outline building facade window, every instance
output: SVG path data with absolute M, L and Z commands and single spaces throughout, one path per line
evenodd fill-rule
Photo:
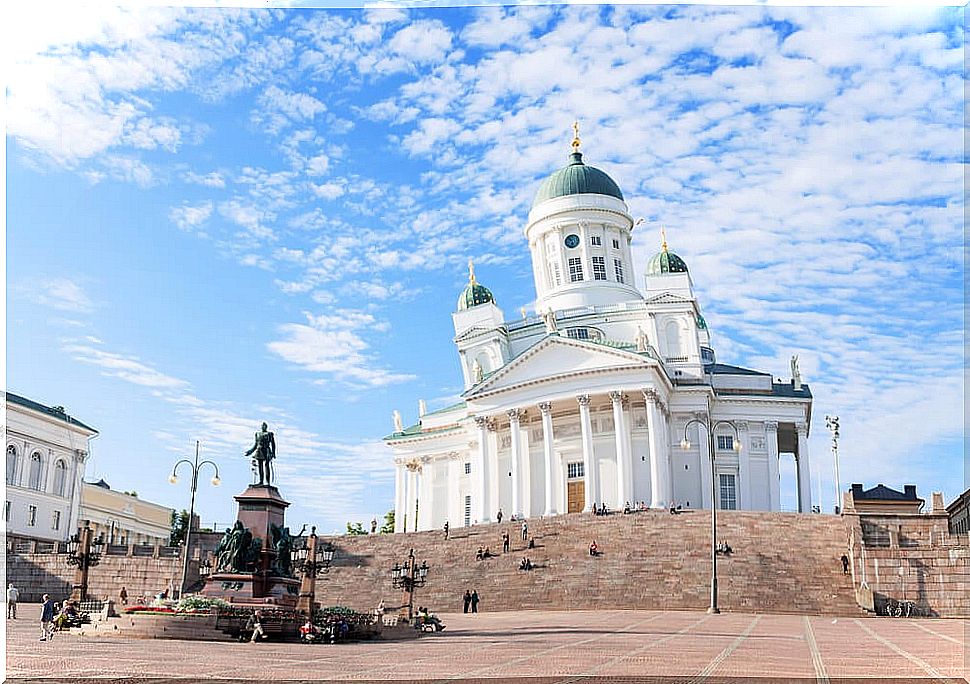
M 591 245 L 596 246 L 602 246 L 602 238 L 599 236 L 591 236 Z
M 734 446 L 734 437 L 731 435 L 717 435 L 717 448 L 720 450 L 732 450 Z
M 581 258 L 569 258 L 568 260 L 569 276 L 570 282 L 579 282 L 584 280 Z
M 720 508 L 723 510 L 737 510 L 736 487 L 735 476 L 731 474 L 719 474 L 720 494 Z
M 469 462 L 465 462 L 464 465 L 464 473 L 468 476 L 471 472 L 471 463 Z
M 55 495 L 63 497 L 65 494 L 66 478 L 67 468 L 66 463 L 62 460 L 58 460 L 55 465 L 53 483 L 53 492 Z
M 550 276 L 553 286 L 560 286 L 562 283 L 562 277 L 560 268 L 560 264 L 557 262 L 550 262 Z
M 11 503 L 10 501 L 5 501 L 5 507 L 4 518 L 5 522 L 9 522 L 10 519 Z
M 36 522 L 37 507 L 33 505 L 28 505 L 27 526 L 35 526 Z
M 570 328 L 566 330 L 568 338 L 587 340 L 590 339 L 589 330 L 586 328 Z
M 40 490 L 41 488 L 42 460 L 39 452 L 35 452 L 31 455 L 29 467 L 28 485 L 31 489 Z
M 8 445 L 6 452 L 6 484 L 11 485 L 16 484 L 17 464 L 18 466 L 17 450 L 14 445 Z
M 466 495 L 464 499 L 464 524 L 466 527 L 471 525 L 471 495 Z
M 622 261 L 619 259 L 614 259 L 614 263 L 615 273 L 616 282 L 621 283 L 625 283 L 623 267 Z
M 607 280 L 605 261 L 605 257 L 599 256 L 593 256 L 592 259 L 593 274 L 594 280 Z
M 52 521 L 52 530 L 60 530 L 61 515 L 61 511 L 54 511 Z
M 615 239 L 612 240 L 613 249 L 620 249 L 620 245 L 619 240 Z
M 567 464 L 567 479 L 576 479 L 584 477 L 584 462 L 573 462 Z

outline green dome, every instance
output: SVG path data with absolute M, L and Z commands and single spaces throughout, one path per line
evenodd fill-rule
M 463 310 L 484 304 L 494 302 L 493 294 L 487 288 L 480 284 L 476 283 L 469 283 L 463 290 L 458 299 L 457 306 L 458 310 Z
M 570 164 L 556 171 L 544 180 L 540 186 L 532 203 L 532 207 L 553 198 L 579 194 L 600 194 L 614 197 L 622 201 L 623 195 L 616 183 L 604 172 L 594 167 L 584 164 L 581 152 L 572 152 L 570 156 Z
M 671 273 L 686 273 L 688 270 L 686 263 L 677 255 L 664 248 L 663 250 L 652 257 L 648 263 L 646 271 L 648 275 L 652 276 Z

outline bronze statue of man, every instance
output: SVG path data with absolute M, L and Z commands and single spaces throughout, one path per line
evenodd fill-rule
M 268 430 L 267 423 L 263 422 L 261 426 L 261 430 L 255 434 L 255 440 L 254 444 L 245 454 L 245 456 L 252 456 L 258 468 L 258 485 L 271 485 L 271 468 L 270 463 L 275 457 L 276 447 L 274 433 Z

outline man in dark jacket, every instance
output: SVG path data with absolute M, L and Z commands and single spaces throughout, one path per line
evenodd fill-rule
M 463 598 L 463 613 L 468 613 L 471 601 L 471 595 L 470 591 L 466 589 Z
M 480 599 L 476 589 L 471 593 L 471 598 L 470 600 L 472 613 L 478 613 L 478 606 Z
M 41 616 L 42 634 L 40 641 L 46 641 L 53 638 L 54 603 L 48 594 L 44 594 L 42 598 L 42 612 Z

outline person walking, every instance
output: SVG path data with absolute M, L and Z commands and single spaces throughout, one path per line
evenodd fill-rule
M 840 559 L 842 566 L 843 574 L 849 574 L 849 559 L 847 555 L 843 554 Z
M 528 525 L 527 521 L 523 521 L 521 528 L 521 538 L 524 542 L 528 537 Z
M 119 593 L 119 598 L 122 605 L 127 605 L 128 599 L 128 594 L 125 586 L 122 586 Z
M 471 595 L 470 591 L 466 589 L 463 598 L 463 613 L 468 614 L 471 601 Z
M 246 627 L 247 631 L 252 630 L 252 634 L 250 639 L 250 643 L 256 643 L 258 637 L 265 640 L 267 637 L 261 625 L 262 613 L 257 609 L 250 617 Z
M 53 623 L 55 611 L 55 606 L 53 601 L 48 594 L 43 594 L 42 599 L 41 624 L 42 628 L 42 636 L 39 641 L 47 641 L 53 638 Z
M 449 539 L 449 535 L 450 527 L 448 520 L 444 524 L 443 528 L 444 534 L 444 538 L 445 540 Z
M 507 530 L 505 533 L 504 531 L 502 537 L 503 547 L 503 553 L 508 553 L 510 550 L 510 535 Z
M 477 590 L 473 590 L 470 600 L 472 613 L 478 613 L 478 605 L 480 601 L 479 594 L 478 596 Z
M 19 599 L 19 590 L 15 587 L 13 583 L 8 583 L 7 596 L 7 619 L 16 619 L 17 615 L 17 603 Z
M 501 508 L 499 508 L 497 512 L 496 517 L 498 523 L 501 523 L 503 516 L 503 512 Z

